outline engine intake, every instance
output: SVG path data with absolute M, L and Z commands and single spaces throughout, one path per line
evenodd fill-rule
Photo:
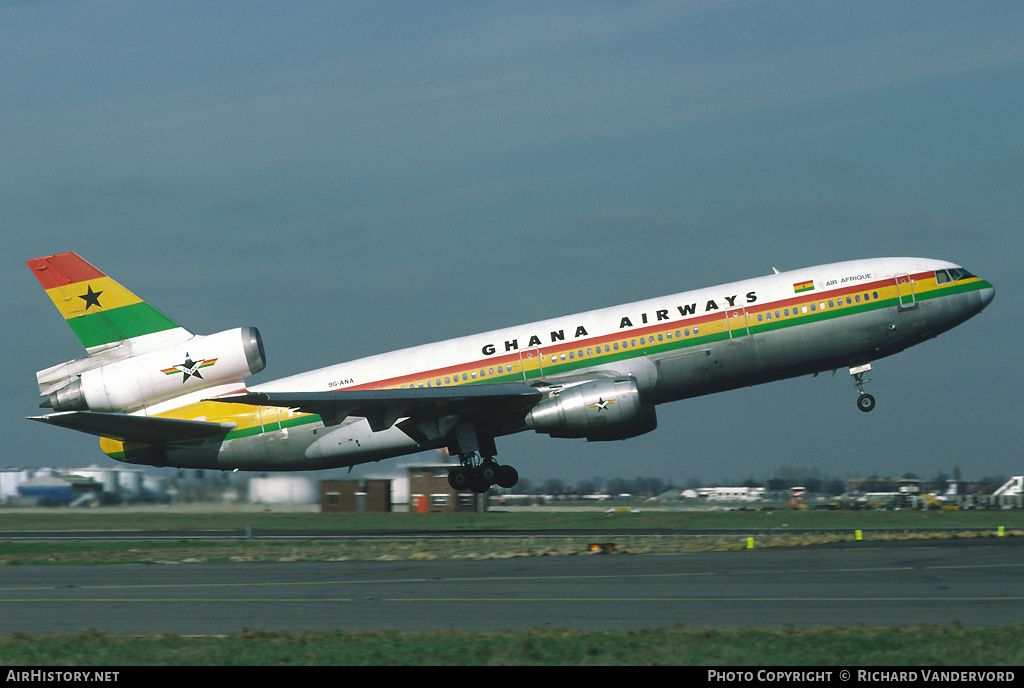
M 545 433 L 557 438 L 584 438 L 590 441 L 605 441 L 626 439 L 650 432 L 657 427 L 655 407 L 642 405 L 636 381 L 632 378 L 596 380 L 567 388 L 534 407 L 526 417 L 526 424 L 539 433 Z
M 209 388 L 221 384 L 239 381 L 262 370 L 267 363 L 261 337 L 256 327 L 246 327 L 206 336 L 196 336 L 180 344 L 87 370 L 74 380 L 49 395 L 46 404 L 57 411 L 89 410 L 99 412 L 130 412 L 195 391 Z

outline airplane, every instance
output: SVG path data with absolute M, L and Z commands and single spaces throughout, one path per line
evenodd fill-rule
M 495 485 L 511 488 L 519 479 L 515 467 L 497 463 L 495 438 L 530 430 L 553 437 L 606 441 L 630 439 L 655 430 L 657 405 L 778 380 L 848 368 L 858 393 L 857 408 L 868 413 L 877 403 L 863 388 L 872 362 L 939 335 L 981 312 L 994 299 L 994 286 L 955 263 L 919 258 L 883 258 L 840 262 L 766 276 L 502 329 L 359 359 L 251 386 L 245 381 L 267 365 L 262 339 L 256 327 L 242 327 L 208 335 L 194 335 L 74 253 L 59 253 L 26 262 L 86 350 L 86 356 L 37 372 L 42 407 L 54 411 L 31 420 L 100 436 L 101 449 L 113 459 L 131 464 L 218 470 L 293 471 L 348 467 L 428 450 L 445 449 L 460 462 L 447 476 L 453 489 L 483 492 Z

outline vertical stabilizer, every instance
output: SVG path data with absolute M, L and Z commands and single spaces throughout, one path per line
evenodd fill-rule
M 91 354 L 117 345 L 124 341 L 161 333 L 169 340 L 183 340 L 192 335 L 179 325 L 74 253 L 67 252 L 25 261 L 28 265 L 55 305 L 86 349 Z

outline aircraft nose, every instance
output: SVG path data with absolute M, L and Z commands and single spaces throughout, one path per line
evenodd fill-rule
M 981 301 L 981 307 L 984 308 L 988 306 L 994 298 L 995 291 L 993 286 L 989 283 L 985 281 L 985 287 L 981 289 L 980 293 Z

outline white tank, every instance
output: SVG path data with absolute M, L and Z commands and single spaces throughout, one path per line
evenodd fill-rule
M 103 486 L 103 492 L 110 495 L 119 495 L 118 473 L 118 469 L 106 468 L 96 466 L 92 466 L 87 468 L 73 469 L 69 472 L 74 475 L 92 479 L 99 483 Z
M 282 477 L 255 478 L 249 479 L 249 502 L 254 503 L 316 503 L 319 498 L 317 490 L 309 478 L 280 476 Z

